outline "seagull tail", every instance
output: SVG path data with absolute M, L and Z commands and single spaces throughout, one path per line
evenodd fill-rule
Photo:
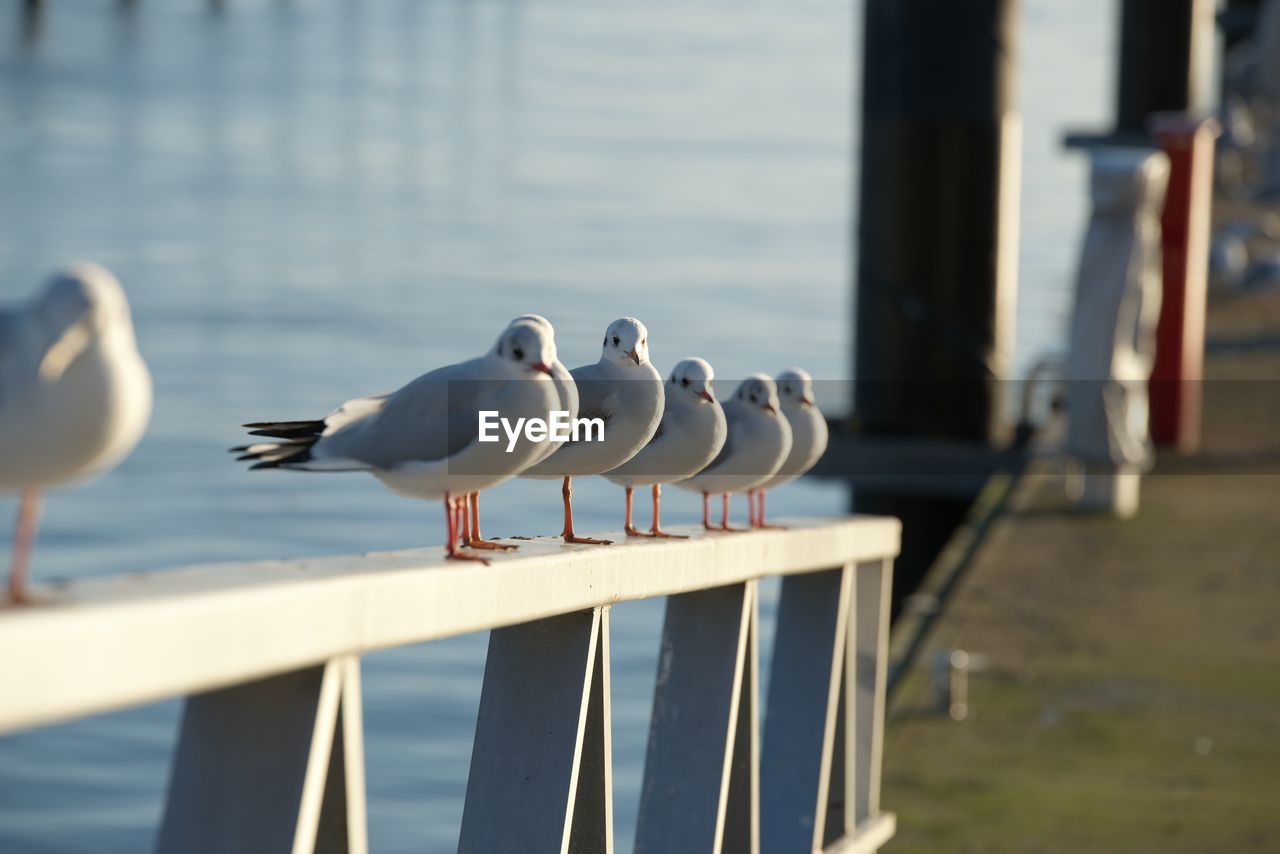
M 231 448 L 230 452 L 238 454 L 236 461 L 253 462 L 251 470 L 274 468 L 306 468 L 306 464 L 312 460 L 312 449 L 325 430 L 325 422 L 321 420 L 308 421 L 257 422 L 244 425 L 252 436 L 261 436 L 279 440 L 255 443 Z

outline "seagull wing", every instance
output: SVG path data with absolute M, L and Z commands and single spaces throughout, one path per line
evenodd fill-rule
M 701 470 L 698 474 L 712 473 L 727 459 L 734 453 L 735 437 L 740 435 L 740 429 L 735 429 L 735 424 L 740 418 L 741 413 L 736 400 L 731 400 L 724 403 L 722 408 L 725 416 L 726 428 L 726 437 L 720 451 L 710 464 Z
M 573 379 L 577 395 L 577 410 L 576 417 L 582 419 L 599 419 L 603 422 L 606 433 L 619 408 L 616 384 L 603 378 L 596 363 L 573 369 L 570 373 Z M 574 444 L 572 439 L 565 445 Z M 584 435 L 580 442 L 585 440 L 586 430 Z
M 348 461 L 370 468 L 388 469 L 403 463 L 440 461 L 457 454 L 476 440 L 478 431 L 477 414 L 489 385 L 474 379 L 474 361 L 446 367 L 424 374 L 390 395 L 347 402 L 326 419 L 326 424 L 333 422 L 333 430 L 327 429 L 313 452 L 317 458 Z

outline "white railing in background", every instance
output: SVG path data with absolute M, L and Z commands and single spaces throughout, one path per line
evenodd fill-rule
M 38 591 L 41 606 L 0 612 L 0 733 L 176 696 L 187 696 L 157 848 L 161 852 L 363 852 L 367 851 L 359 655 L 371 651 L 492 628 L 459 843 L 460 852 L 613 852 L 608 610 L 616 602 L 668 596 L 638 820 L 636 853 L 874 851 L 894 834 L 894 818 L 878 808 L 891 572 L 901 533 L 896 519 L 856 518 L 795 523 L 789 530 L 695 536 L 685 541 L 635 541 L 608 547 L 565 547 L 553 539 L 533 540 L 488 566 L 444 563 L 439 549 L 308 560 L 241 563 L 85 581 Z M 783 575 L 763 723 L 758 715 L 757 579 Z

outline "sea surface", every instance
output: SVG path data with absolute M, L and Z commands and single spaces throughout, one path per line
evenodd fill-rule
M 47 2 L 37 18 L 18 0 L 0 3 L 0 300 L 23 299 L 55 265 L 84 257 L 110 266 L 125 284 L 158 393 L 153 424 L 136 453 L 112 475 L 48 501 L 34 571 L 44 581 L 216 561 L 363 552 L 439 543 L 439 508 L 390 495 L 369 477 L 247 473 L 224 454 L 248 419 L 314 417 L 351 396 L 393 388 L 427 369 L 483 352 L 511 316 L 532 310 L 551 318 L 565 364 L 594 362 L 605 324 L 621 314 L 644 319 L 659 371 L 686 355 L 706 356 L 723 379 L 800 364 L 821 380 L 850 376 L 850 241 L 856 158 L 861 3 L 832 0 L 713 0 L 607 4 L 585 0 L 417 0 L 277 2 Z M 1086 213 L 1083 161 L 1058 143 L 1065 126 L 1103 126 L 1112 98 L 1113 0 L 1024 0 L 1020 100 L 1025 122 L 1018 369 L 1062 344 L 1068 292 Z M 132 854 L 152 845 L 180 706 L 172 702 L 0 738 L 0 852 Z M 478 635 L 367 656 L 364 673 L 371 844 L 376 852 L 450 851 L 455 847 L 487 638 Z M 619 605 L 613 617 L 616 812 L 619 850 L 631 849 L 662 603 Z M 561 513 L 557 483 L 515 481 L 486 496 L 486 532 L 556 533 Z M 769 504 L 777 516 L 843 513 L 848 499 L 839 487 L 802 483 L 779 490 Z M 622 493 L 601 480 L 577 484 L 580 531 L 618 527 Z M 667 522 L 694 521 L 699 502 L 668 489 Z M 2 703 L 22 686 L 0 686 Z M 766 617 L 777 588 L 766 585 Z

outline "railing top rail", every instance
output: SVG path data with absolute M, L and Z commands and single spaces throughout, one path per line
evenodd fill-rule
M 555 537 L 522 542 L 520 552 L 495 555 L 491 566 L 445 562 L 439 548 L 339 557 L 208 565 L 170 571 L 86 580 L 36 591 L 40 606 L 0 613 L 0 733 L 261 678 L 345 655 L 438 639 L 618 602 L 722 586 L 761 576 L 790 574 L 897 556 L 901 526 L 895 518 L 849 517 L 843 519 L 794 521 L 789 529 L 708 535 L 693 529 L 691 540 L 631 541 L 608 547 L 565 546 Z

